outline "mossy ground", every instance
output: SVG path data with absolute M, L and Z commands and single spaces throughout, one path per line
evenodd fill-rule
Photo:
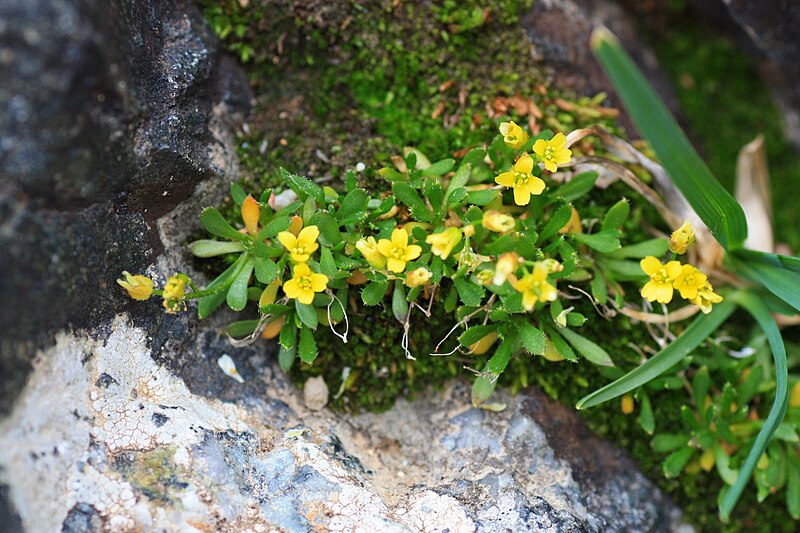
M 384 187 L 374 172 L 410 144 L 437 160 L 463 149 L 484 144 L 496 134 L 497 117 L 490 116 L 491 104 L 497 97 L 532 96 L 543 115 L 535 123 L 561 131 L 598 121 L 597 113 L 567 112 L 557 105 L 555 96 L 589 106 L 589 98 L 559 93 L 551 84 L 549 71 L 533 60 L 517 16 L 531 1 L 360 2 L 345 10 L 319 1 L 251 0 L 244 9 L 237 0 L 201 0 L 207 16 L 230 50 L 245 60 L 258 101 L 241 136 L 240 155 L 244 170 L 243 183 L 256 190 L 276 184 L 275 173 L 280 166 L 317 179 L 329 179 L 335 184 L 344 171 L 363 161 L 367 168 L 359 174 L 362 184 L 374 191 Z M 390 407 L 396 397 L 410 395 L 463 373 L 472 361 L 427 356 L 451 322 L 420 320 L 412 326 L 412 349 L 418 360 L 408 361 L 399 348 L 401 331 L 390 312 L 352 311 L 351 341 L 345 345 L 331 335 L 319 337 L 320 355 L 314 366 L 296 366 L 292 375 L 300 384 L 310 375 L 324 375 L 334 395 L 347 367 L 346 394 L 334 398 L 334 408 L 383 410 Z M 773 178 L 779 186 L 798 187 L 787 177 L 798 169 L 786 160 L 786 147 L 778 142 L 777 117 L 763 91 L 755 96 L 729 80 L 731 76 L 751 77 L 751 67 L 737 59 L 732 63 L 720 60 L 711 72 L 693 63 L 671 62 L 671 72 L 689 72 L 696 86 L 678 90 L 713 170 L 724 180 L 731 175 L 737 149 L 760 130 L 768 134 Z M 686 474 L 675 480 L 663 479 L 660 457 L 650 449 L 650 438 L 635 421 L 636 414 L 623 416 L 616 401 L 583 413 L 590 427 L 629 450 L 645 472 L 677 501 L 701 530 L 719 530 L 715 499 L 721 483 L 714 473 Z M 551 363 L 540 358 L 520 357 L 514 360 L 500 381 L 515 390 L 533 383 L 568 405 L 609 380 L 589 364 Z M 585 299 L 573 302 L 591 320 L 584 333 L 601 340 L 618 364 L 630 368 L 640 360 L 628 343 L 640 346 L 654 343 L 644 330 L 623 319 L 610 323 L 598 317 Z M 747 492 L 727 530 L 791 530 L 782 502 L 776 496 L 757 506 L 752 492 Z M 679 408 L 687 401 L 683 392 L 665 391 L 651 395 L 659 431 L 675 431 L 680 427 Z M 779 237 L 800 249 L 797 210 L 781 209 L 780 199 L 789 195 L 776 195 Z M 632 242 L 641 237 L 639 219 L 656 220 L 634 197 L 635 209 L 625 229 Z M 661 49 L 674 57 L 698 46 L 699 33 L 689 33 Z M 613 187 L 593 200 L 605 206 L 632 192 Z M 731 116 L 730 122 L 715 121 L 705 132 L 709 106 L 717 106 L 715 116 Z M 708 53 L 732 52 L 726 45 L 712 41 Z M 506 113 L 523 124 L 528 121 L 511 110 Z M 725 102 L 742 111 L 728 115 Z

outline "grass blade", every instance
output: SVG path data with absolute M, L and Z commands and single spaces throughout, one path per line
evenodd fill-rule
M 635 389 L 659 376 L 679 362 L 698 346 L 728 318 L 735 308 L 734 303 L 727 299 L 721 303 L 715 305 L 711 313 L 707 315 L 701 315 L 675 340 L 650 359 L 624 376 L 581 399 L 576 405 L 576 409 L 583 409 L 595 406 L 620 396 Z
M 800 258 L 798 257 L 769 253 L 746 249 L 736 250 L 735 255 L 749 262 L 757 262 L 782 268 L 796 272 L 800 272 Z
M 733 259 L 731 262 L 736 271 L 755 283 L 763 286 L 777 297 L 792 306 L 796 311 L 800 312 L 800 277 L 800 273 L 757 261 L 745 261 Z
M 720 502 L 719 511 L 722 522 L 727 521 L 741 494 L 748 482 L 754 470 L 759 459 L 766 448 L 773 434 L 783 420 L 788 405 L 788 373 L 785 347 L 780 331 L 767 306 L 760 298 L 750 291 L 741 291 L 728 297 L 748 311 L 754 318 L 766 335 L 774 360 L 776 375 L 776 396 L 769 414 L 757 436 L 755 441 L 735 482 L 725 493 Z
M 618 40 L 606 28 L 601 28 L 592 33 L 591 46 L 601 65 L 613 84 L 638 130 L 650 144 L 674 183 L 721 244 L 727 249 L 740 248 L 747 236 L 747 226 L 743 209 L 715 178 L 697 153 L 652 87 L 621 46 Z

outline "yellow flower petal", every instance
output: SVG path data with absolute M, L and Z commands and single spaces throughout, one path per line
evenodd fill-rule
M 282 245 L 288 250 L 294 248 L 297 242 L 297 237 L 288 231 L 285 231 L 278 233 L 277 238 Z
M 418 245 L 407 245 L 404 257 L 405 261 L 409 261 L 413 260 L 417 258 L 421 255 L 422 248 Z
M 566 144 L 566 136 L 562 133 L 558 133 L 551 139 L 549 143 L 552 148 L 556 150 L 560 150 L 564 148 Z
M 329 278 L 325 275 L 317 273 L 310 274 L 311 280 L 311 290 L 314 292 L 322 292 L 326 289 Z
M 287 297 L 294 299 L 298 297 L 302 290 L 297 279 L 293 278 L 285 282 L 283 286 L 283 290 Z
M 536 140 L 533 146 L 533 150 L 537 155 L 542 156 L 543 156 L 546 148 L 547 148 L 547 142 L 541 139 L 537 139 L 539 140 Z
M 398 247 L 403 247 L 407 246 L 408 242 L 408 234 L 406 230 L 401 228 L 398 228 L 393 231 L 391 239 L 392 244 Z
M 301 304 L 309 305 L 313 303 L 315 292 L 310 289 L 303 289 L 300 293 L 297 299 Z
M 400 273 L 405 270 L 406 262 L 401 260 L 389 257 L 387 261 L 387 266 L 389 270 L 396 273 Z
M 530 155 L 526 153 L 521 156 L 514 165 L 514 171 L 526 174 L 530 174 L 533 168 L 534 162 Z
M 522 187 L 514 187 L 513 192 L 514 196 L 514 200 L 517 205 L 522 206 L 526 205 L 530 202 L 530 198 L 531 194 L 528 188 Z
M 317 226 L 314 225 L 303 228 L 299 233 L 297 239 L 304 242 L 313 243 L 318 239 L 320 232 Z
M 640 266 L 645 273 L 649 276 L 653 275 L 659 270 L 663 267 L 663 265 L 660 260 L 653 256 L 647 256 L 640 261 Z
M 495 178 L 495 182 L 500 185 L 508 187 L 513 187 L 515 182 L 515 172 L 504 172 L 499 175 Z

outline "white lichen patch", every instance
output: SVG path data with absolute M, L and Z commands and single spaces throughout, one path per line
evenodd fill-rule
M 466 514 L 463 505 L 451 496 L 438 494 L 429 490 L 412 500 L 408 509 L 400 515 L 400 519 L 413 530 L 428 533 L 440 532 L 446 530 L 452 533 L 471 533 L 476 531 L 476 525 Z

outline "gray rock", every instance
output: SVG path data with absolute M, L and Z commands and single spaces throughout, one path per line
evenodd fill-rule
M 186 383 L 153 358 L 146 331 L 121 314 L 115 319 L 106 338 L 98 341 L 95 331 L 59 335 L 56 345 L 36 355 L 37 367 L 10 417 L 0 423 L 0 483 L 5 484 L 25 531 L 185 530 L 198 524 L 215 531 L 306 531 L 310 529 L 340 531 L 675 531 L 681 528 L 680 513 L 618 450 L 592 436 L 572 412 L 533 390 L 515 397 L 499 396 L 508 407 L 500 413 L 471 409 L 468 384 L 460 383 L 411 403 L 401 400 L 389 413 L 348 416 L 306 409 L 303 393 L 287 382 L 274 364 L 247 351 L 233 355 L 245 381 L 242 385 L 224 374 L 215 361 L 222 352 L 232 352 L 222 339 L 209 333 L 198 338 L 190 353 L 219 377 L 215 394 L 194 395 Z
M 93 2 L 86 0 L 8 0 L 0 3 L 0 174 L 0 263 L 3 267 L 0 290 L 0 413 L 5 412 L 24 383 L 34 348 L 52 340 L 53 332 L 70 324 L 77 327 L 99 324 L 129 303 L 114 284 L 121 268 L 144 271 L 164 248 L 154 222 L 191 195 L 200 181 L 212 179 L 219 185 L 235 176 L 235 150 L 230 138 L 237 111 L 244 111 L 250 99 L 246 80 L 231 61 L 220 54 L 215 37 L 192 2 L 158 0 Z M 139 320 L 158 325 L 160 318 L 138 314 Z

